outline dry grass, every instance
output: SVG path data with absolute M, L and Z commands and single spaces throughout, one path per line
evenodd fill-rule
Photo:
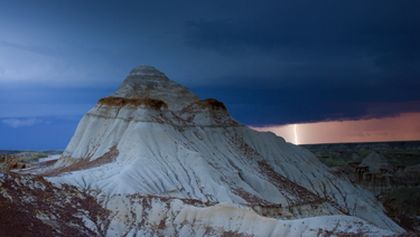
M 132 98 L 114 97 L 110 96 L 110 97 L 101 98 L 98 102 L 98 104 L 102 105 L 113 106 L 120 106 L 118 107 L 127 106 L 143 106 L 155 109 L 159 109 L 166 108 L 168 107 L 166 103 L 164 101 L 155 99 L 147 98 Z
M 23 162 L 21 162 L 14 158 L 6 158 L 6 160 L 5 160 L 2 168 L 3 172 L 9 172 L 10 170 L 17 169 L 21 169 L 28 168 L 26 167 L 31 165 Z

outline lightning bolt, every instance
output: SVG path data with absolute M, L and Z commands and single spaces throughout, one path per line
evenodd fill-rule
M 295 142 L 294 142 L 296 145 L 299 144 L 298 137 L 297 124 L 294 124 L 293 128 L 294 130 L 294 138 Z

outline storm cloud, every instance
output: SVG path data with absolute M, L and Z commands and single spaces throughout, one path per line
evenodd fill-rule
M 420 2 L 412 0 L 402 1 L 381 0 L 375 1 L 311 1 L 307 0 L 287 1 L 213 1 L 209 2 L 187 1 L 83 1 L 61 2 L 44 0 L 35 2 L 18 1 L 0 4 L 0 118 L 46 116 L 71 117 L 75 127 L 78 118 L 101 96 L 106 95 L 115 89 L 131 68 L 139 64 L 154 65 L 173 79 L 187 86 L 202 97 L 215 97 L 225 102 L 233 116 L 239 121 L 251 125 L 284 124 L 306 122 L 395 116 L 401 113 L 420 111 L 420 22 Z M 56 108 L 71 108 L 65 113 Z M 48 119 L 58 123 L 62 119 Z M 66 121 L 66 128 L 72 127 Z

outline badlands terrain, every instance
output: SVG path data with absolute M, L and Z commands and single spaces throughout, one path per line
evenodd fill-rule
M 314 153 L 321 161 L 331 167 L 331 171 L 338 176 L 343 176 L 349 179 L 353 183 L 361 186 L 375 194 L 378 200 L 382 202 L 388 215 L 392 217 L 395 221 L 407 230 L 420 234 L 420 142 L 383 142 L 381 143 L 368 143 L 334 144 L 308 145 L 303 146 Z
M 387 236 L 410 235 L 403 227 L 402 222 L 397 223 L 376 197 L 382 192 L 382 186 L 371 182 L 366 172 L 371 173 L 370 169 L 381 172 L 386 165 L 376 167 L 372 161 L 383 160 L 374 153 L 353 166 L 363 171 L 361 180 L 354 179 L 352 171 L 327 166 L 321 162 L 325 157 L 318 158 L 306 148 L 298 147 L 271 133 L 254 131 L 232 119 L 223 103 L 214 99 L 200 99 L 186 88 L 167 78 L 165 74 L 150 66 L 140 66 L 133 69 L 115 92 L 109 96 L 101 99 L 81 120 L 69 144 L 61 155 L 49 154 L 48 158 L 36 158 L 13 160 L 14 154 L 3 155 L 3 171 L 0 175 L 0 236 Z

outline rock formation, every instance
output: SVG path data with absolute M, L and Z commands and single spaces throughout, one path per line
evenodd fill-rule
M 53 166 L 36 170 L 35 174 L 47 176 L 47 180 L 56 186 L 69 185 L 94 196 L 100 206 L 109 212 L 106 225 L 99 224 L 93 220 L 86 221 L 87 228 L 99 235 L 114 236 L 309 236 L 320 234 L 361 234 L 383 236 L 404 232 L 401 228 L 385 215 L 382 207 L 371 193 L 353 185 L 349 180 L 333 175 L 311 152 L 288 143 L 271 133 L 256 132 L 232 120 L 224 104 L 214 99 L 201 100 L 186 88 L 170 80 L 161 72 L 151 66 L 140 66 L 133 69 L 115 93 L 99 101 L 81 120 L 74 135 L 62 156 Z

